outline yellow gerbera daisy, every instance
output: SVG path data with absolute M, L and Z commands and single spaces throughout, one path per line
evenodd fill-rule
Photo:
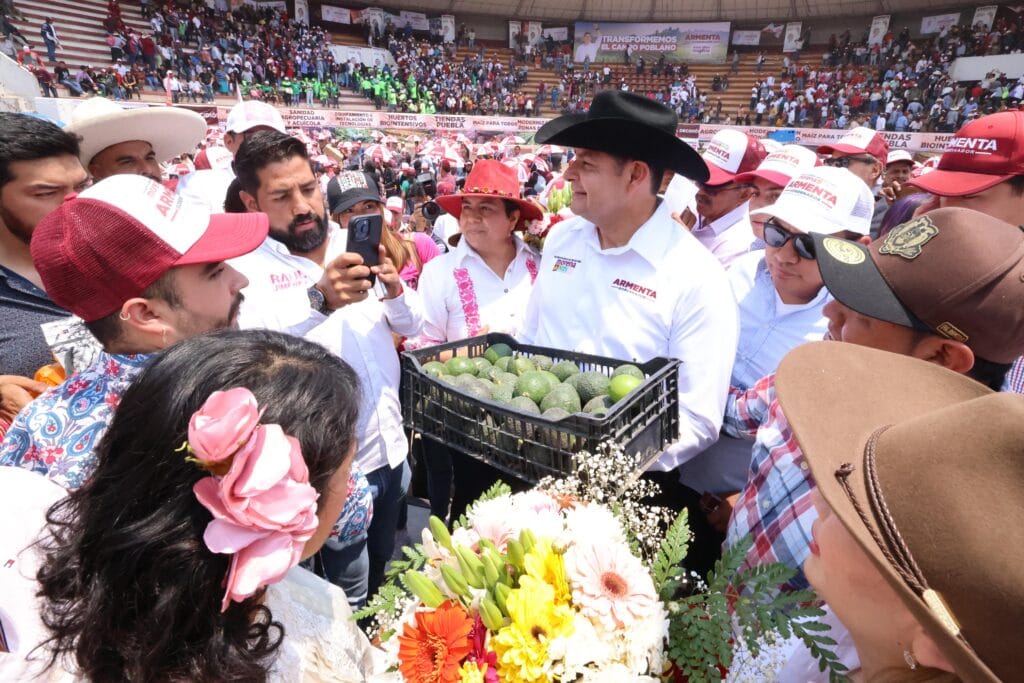
M 553 588 L 555 603 L 565 605 L 570 603 L 571 593 L 566 577 L 564 561 L 562 556 L 553 550 L 549 539 L 541 539 L 526 553 L 524 562 L 526 574 L 542 581 Z
M 555 604 L 555 589 L 546 582 L 529 575 L 524 575 L 520 580 L 520 586 L 509 594 L 506 602 L 511 623 L 496 634 L 491 642 L 497 654 L 502 680 L 508 683 L 543 683 L 551 680 L 548 644 L 552 639 L 571 634 L 573 629 L 573 610 L 565 604 Z

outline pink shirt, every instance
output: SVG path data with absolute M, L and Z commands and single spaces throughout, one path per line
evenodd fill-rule
M 420 264 L 419 268 L 415 261 L 410 259 L 398 274 L 404 285 L 414 289 L 418 288 L 419 277 L 423 266 L 436 256 L 440 255 L 440 250 L 435 242 L 425 233 L 415 232 L 411 234 L 413 243 L 419 258 Z

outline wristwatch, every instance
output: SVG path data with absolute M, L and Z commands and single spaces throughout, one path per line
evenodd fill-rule
M 307 294 L 311 308 L 316 311 L 326 316 L 332 312 L 328 306 L 324 293 L 315 285 L 307 289 Z

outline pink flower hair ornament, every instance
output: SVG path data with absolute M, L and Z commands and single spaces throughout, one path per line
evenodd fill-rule
M 204 533 L 204 542 L 211 552 L 232 555 L 220 611 L 225 611 L 231 601 L 241 602 L 265 586 L 280 581 L 300 560 L 304 546 L 318 528 L 317 507 L 318 492 L 309 484 L 308 470 L 298 441 L 275 424 L 263 425 L 259 421 L 262 414 L 251 391 L 243 387 L 213 393 L 191 418 L 188 431 L 188 459 L 212 474 L 194 483 L 193 490 L 198 500 L 213 516 Z

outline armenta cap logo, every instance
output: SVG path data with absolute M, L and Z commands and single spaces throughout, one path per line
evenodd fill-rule
M 837 205 L 838 197 L 834 189 L 826 185 L 819 179 L 813 176 L 807 175 L 803 175 L 792 181 L 785 187 L 785 194 L 799 194 L 825 205 L 829 208 L 833 208 Z
M 946 151 L 958 153 L 982 155 L 998 154 L 998 140 L 990 138 L 958 137 L 953 137 L 948 141 Z
M 922 252 L 924 245 L 939 234 L 939 229 L 928 216 L 922 216 L 909 222 L 897 226 L 886 236 L 882 246 L 879 250 L 879 254 L 895 255 L 910 260 L 918 257 Z

